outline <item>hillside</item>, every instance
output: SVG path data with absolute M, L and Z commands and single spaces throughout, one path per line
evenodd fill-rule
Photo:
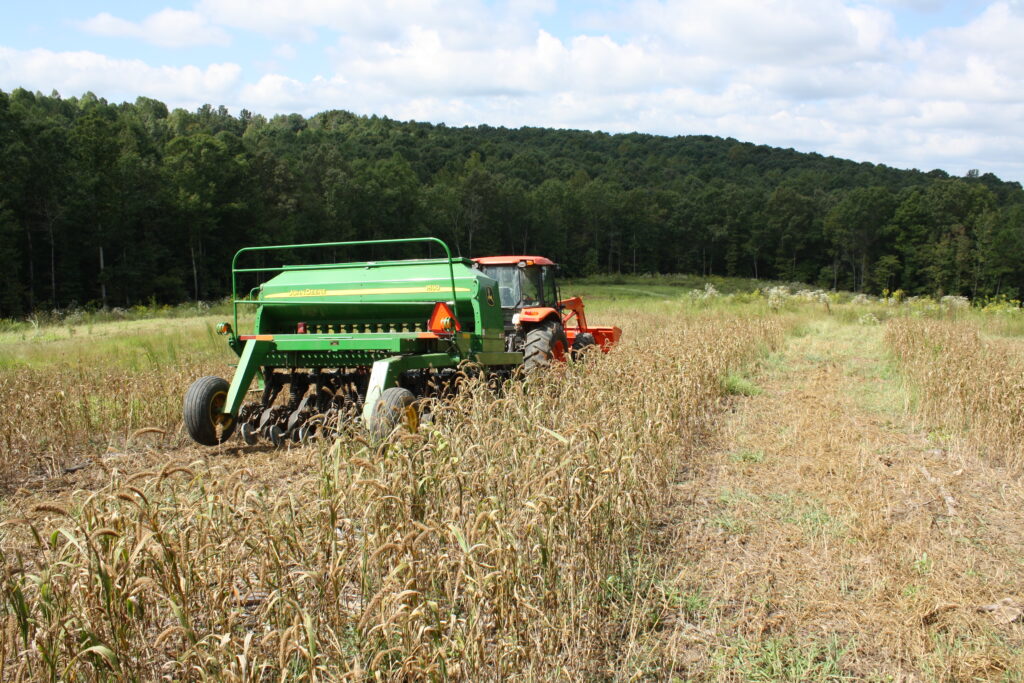
M 133 103 L 111 104 L 90 94 L 68 99 L 18 90 L 0 95 L 0 256 L 7 265 L 0 274 L 0 317 L 19 316 L 37 309 L 75 305 L 127 306 L 151 300 L 167 303 L 224 296 L 230 255 L 242 245 L 427 235 L 441 236 L 465 255 L 499 252 L 544 252 L 562 263 L 570 276 L 610 273 L 681 272 L 801 281 L 825 287 L 875 292 L 900 288 L 910 293 L 1018 296 L 1024 288 L 1024 190 L 987 173 L 954 179 L 942 171 L 906 171 L 706 136 L 618 135 L 551 129 L 455 128 L 328 111 L 307 119 L 295 114 L 269 119 L 243 111 L 235 117 L 222 107 L 170 111 L 162 102 L 140 97 Z

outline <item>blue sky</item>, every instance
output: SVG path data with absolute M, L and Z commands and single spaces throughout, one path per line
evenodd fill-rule
M 959 175 L 974 168 L 1024 182 L 1024 15 L 1024 0 L 599 0 L 592 2 L 545 0 L 448 2 L 444 0 L 196 0 L 162 3 L 87 0 L 79 2 L 10 3 L 0 23 L 0 89 L 26 88 L 70 96 L 89 90 L 114 102 L 146 95 L 189 110 L 207 102 L 269 115 L 296 111 L 307 115 L 331 108 L 458 125 L 544 126 L 669 134 L 710 134 L 908 168 L 942 168 Z

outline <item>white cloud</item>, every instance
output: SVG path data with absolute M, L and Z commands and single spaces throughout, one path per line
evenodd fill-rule
M 532 42 L 504 48 L 484 49 L 452 49 L 436 31 L 413 27 L 403 33 L 401 40 L 387 43 L 345 40 L 333 52 L 336 72 L 354 81 L 373 82 L 393 90 L 396 95 L 473 97 L 504 96 L 569 92 L 640 93 L 683 83 L 710 84 L 722 71 L 712 62 L 699 57 L 659 54 L 635 43 L 618 43 L 606 36 L 577 36 L 567 44 L 543 30 L 538 31 Z
M 851 7 L 838 0 L 764 0 L 757 2 L 742 0 L 719 0 L 713 3 L 702 0 L 636 0 L 620 13 L 606 17 L 604 27 L 643 36 L 660 50 L 678 54 L 697 54 L 716 59 L 724 65 L 748 64 L 752 62 L 797 65 L 805 64 L 844 63 L 854 60 L 885 59 L 894 42 L 894 25 L 890 13 L 866 6 Z
M 198 45 L 229 45 L 230 36 L 221 28 L 210 24 L 202 14 L 196 12 L 176 10 L 167 8 L 149 16 L 139 23 L 134 23 L 103 12 L 79 24 L 83 30 L 98 35 L 114 37 L 128 37 L 140 39 L 162 47 L 180 47 Z
M 1020 2 L 995 2 L 975 20 L 962 27 L 932 32 L 915 41 L 901 38 L 892 14 L 879 6 L 847 4 L 838 0 L 768 0 L 764 2 L 677 0 L 637 0 L 613 16 L 592 20 L 598 31 L 563 41 L 541 30 L 530 40 L 506 41 L 492 48 L 453 43 L 444 30 L 405 25 L 388 40 L 365 40 L 346 34 L 334 52 L 335 72 L 350 80 L 345 99 L 370 107 L 361 111 L 459 124 L 534 125 L 664 133 L 708 133 L 879 162 L 928 168 L 943 165 L 955 172 L 986 165 L 1003 172 L 1024 147 L 1015 130 L 1024 96 L 1024 18 Z M 1016 165 L 1009 177 L 1024 178 L 1024 165 Z
M 293 46 L 287 43 L 283 43 L 274 48 L 274 54 L 282 59 L 293 60 L 297 57 L 297 51 Z
M 139 94 L 165 100 L 172 106 L 184 106 L 193 108 L 205 103 L 217 103 L 234 99 L 232 91 L 238 86 L 242 67 L 233 63 L 212 64 L 202 68 L 196 66 L 174 67 L 153 67 L 140 60 L 117 60 L 92 52 L 56 52 L 40 49 L 21 51 L 0 46 L 0 87 L 8 90 L 19 87 L 49 92 L 52 88 L 67 94 L 79 94 L 91 90 L 104 97 L 134 100 Z
M 909 83 L 916 97 L 938 96 L 969 101 L 1014 103 L 1024 99 L 1024 4 L 1018 2 L 995 2 L 974 20 L 962 27 L 936 30 L 917 47 L 918 70 Z
M 948 167 L 953 173 L 976 167 L 1024 179 L 1024 138 L 1017 132 L 1024 106 L 1024 0 L 990 0 L 969 22 L 908 38 L 901 34 L 893 9 L 934 12 L 948 5 L 942 0 L 630 0 L 613 10 L 591 10 L 584 32 L 545 30 L 545 16 L 555 10 L 554 1 L 344 0 L 199 0 L 192 11 L 163 10 L 135 24 L 106 14 L 91 18 L 84 27 L 101 34 L 133 36 L 168 45 L 226 42 L 228 30 L 256 32 L 275 41 L 267 60 L 254 62 L 255 74 L 243 82 L 240 66 L 232 64 L 170 69 L 88 53 L 0 52 L 0 76 L 11 85 L 26 85 L 23 75 L 37 73 L 31 87 L 118 92 L 158 96 L 176 105 L 208 101 L 270 114 L 297 111 L 307 115 L 332 108 L 459 125 L 473 124 L 550 126 L 673 134 L 712 134 L 901 166 Z M 312 55 L 324 38 L 329 44 L 318 77 L 296 79 L 291 65 L 301 63 L 295 41 L 310 41 L 300 55 Z
M 266 74 L 255 83 L 245 85 L 241 90 L 239 98 L 246 108 L 256 111 L 272 113 L 298 112 L 310 114 L 329 109 L 353 109 L 360 101 L 345 80 L 341 78 L 326 79 L 322 77 L 316 77 L 307 83 L 279 74 Z
M 875 0 L 877 4 L 885 6 L 902 7 L 921 12 L 936 12 L 942 9 L 949 4 L 950 0 Z
M 314 40 L 318 30 L 324 29 L 370 41 L 390 41 L 398 39 L 407 27 L 414 26 L 441 34 L 447 45 L 460 49 L 508 45 L 530 35 L 532 31 L 528 26 L 532 15 L 552 10 L 550 0 L 531 2 L 510 1 L 506 7 L 493 8 L 480 0 L 380 0 L 376 2 L 361 0 L 292 0 L 286 3 L 275 0 L 200 0 L 196 10 L 217 24 L 254 31 L 267 35 L 306 41 Z

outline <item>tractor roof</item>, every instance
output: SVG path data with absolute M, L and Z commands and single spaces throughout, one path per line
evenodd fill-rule
M 521 255 L 519 256 L 491 256 L 474 258 L 473 261 L 482 265 L 516 265 L 522 261 L 526 261 L 529 265 L 552 266 L 556 264 L 546 257 L 536 256 Z

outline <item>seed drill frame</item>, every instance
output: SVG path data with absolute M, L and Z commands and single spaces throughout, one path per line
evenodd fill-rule
M 311 434 L 335 417 L 359 418 L 375 434 L 386 434 L 406 416 L 413 420 L 412 400 L 441 393 L 454 382 L 459 366 L 468 362 L 494 373 L 510 374 L 523 360 L 523 354 L 506 351 L 503 318 L 495 281 L 474 267 L 471 260 L 453 256 L 447 244 L 434 237 L 249 247 L 237 251 L 232 261 L 233 324 L 217 326 L 240 359 L 231 382 L 206 376 L 191 385 L 185 399 L 185 423 L 192 438 L 203 445 L 224 442 L 239 424 L 245 441 L 253 444 L 259 435 L 279 444 Z M 420 242 L 441 247 L 444 258 L 275 266 L 238 266 L 246 256 L 309 249 L 335 249 L 371 245 L 394 245 Z M 238 293 L 239 274 L 277 274 L 242 298 Z M 256 308 L 251 334 L 238 334 L 240 306 Z M 254 377 L 262 391 L 261 400 L 245 403 Z M 289 388 L 288 401 L 275 401 L 286 384 Z

